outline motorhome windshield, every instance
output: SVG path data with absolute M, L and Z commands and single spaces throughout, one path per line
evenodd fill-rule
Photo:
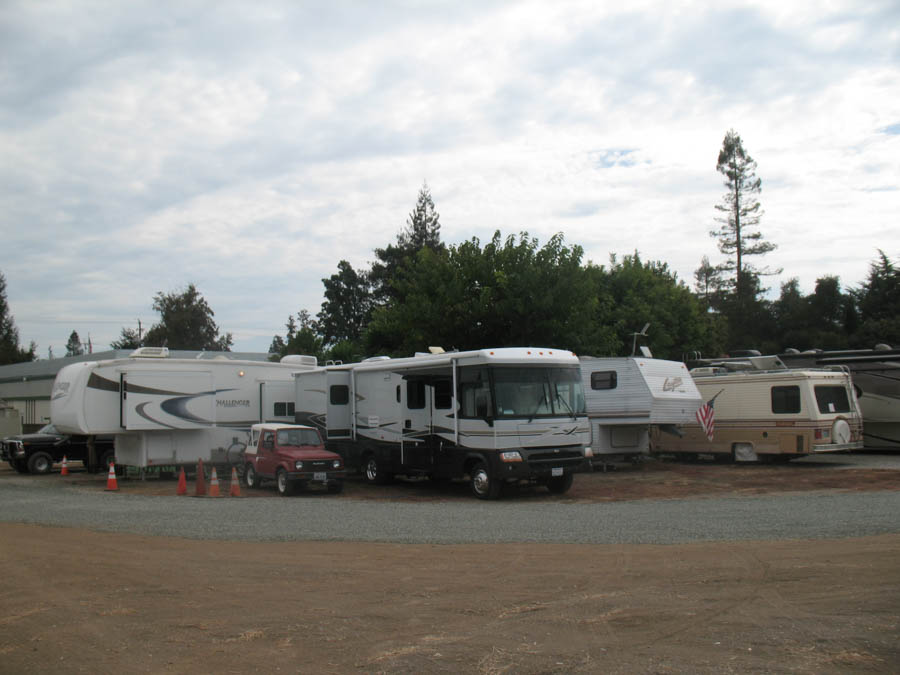
M 318 432 L 314 429 L 286 429 L 277 431 L 277 446 L 284 447 L 317 446 L 321 444 L 321 440 Z
M 536 417 L 581 415 L 585 413 L 585 401 L 579 367 L 504 367 L 462 368 L 460 375 L 460 396 L 463 417 L 522 417 L 530 419 Z

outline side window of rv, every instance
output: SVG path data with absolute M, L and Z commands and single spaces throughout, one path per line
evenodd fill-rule
M 295 406 L 294 402 L 274 402 L 274 415 L 280 417 L 293 416 L 295 412 Z
M 591 388 L 594 390 L 604 390 L 615 389 L 617 386 L 617 375 L 616 371 L 597 371 L 591 373 Z
M 850 412 L 850 404 L 846 387 L 840 386 L 823 386 L 815 386 L 815 395 L 818 408 L 820 413 L 845 413 Z
M 459 380 L 459 396 L 461 408 L 460 413 L 462 417 L 479 418 L 493 417 L 494 409 L 491 397 L 491 393 L 487 370 L 480 368 L 469 367 L 460 369 Z
M 349 385 L 331 385 L 329 392 L 329 400 L 332 405 L 347 405 L 349 402 Z
M 425 385 L 423 380 L 412 380 L 407 382 L 407 407 L 410 409 L 421 409 L 425 408 Z
M 452 403 L 451 388 L 451 384 L 450 380 L 436 380 L 434 384 L 434 407 L 437 409 L 447 409 L 451 408 Z
M 800 387 L 796 386 L 776 386 L 771 388 L 771 397 L 772 413 L 781 414 L 799 413 L 801 409 Z

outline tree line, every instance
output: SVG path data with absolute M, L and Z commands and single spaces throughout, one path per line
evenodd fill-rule
M 645 338 L 658 358 L 682 359 L 687 353 L 714 356 L 751 347 L 774 354 L 789 348 L 871 348 L 877 343 L 900 344 L 900 272 L 886 253 L 879 251 L 860 287 L 844 290 L 838 277 L 826 275 L 818 279 L 813 292 L 804 296 L 795 277 L 783 283 L 777 300 L 767 300 L 763 278 L 782 272 L 752 263 L 777 247 L 762 236 L 761 179 L 756 175 L 757 165 L 734 130 L 727 131 L 716 164 L 726 190 L 716 208 L 718 228 L 710 231 L 726 261 L 715 266 L 703 255 L 691 288 L 661 261 L 643 260 L 638 251 L 621 256 L 612 253 L 607 264 L 585 263 L 583 249 L 557 233 L 542 245 L 525 231 L 505 236 L 498 231 L 485 243 L 476 237 L 450 246 L 441 240 L 439 216 L 427 183 L 422 185 L 414 207 L 394 241 L 376 250 L 369 269 L 355 269 L 347 260 L 339 260 L 336 272 L 323 280 L 324 300 L 315 317 L 305 308 L 287 318 L 285 335 L 274 335 L 270 348 L 274 360 L 286 354 L 310 354 L 324 360 L 354 361 L 372 355 L 407 356 L 433 345 L 462 350 L 484 347 L 544 346 L 568 349 L 583 355 L 623 355 L 631 352 L 639 327 L 651 324 Z M 145 333 L 125 327 L 112 348 L 127 349 L 142 346 L 231 351 L 232 333 L 219 334 L 212 310 L 193 283 L 182 291 L 155 294 L 152 306 L 161 319 Z M 36 345 L 23 350 L 6 302 L 4 277 L 0 273 L 0 364 L 35 359 Z M 73 330 L 66 353 L 78 350 L 81 342 Z

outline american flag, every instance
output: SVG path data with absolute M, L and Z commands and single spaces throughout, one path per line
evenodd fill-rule
M 714 416 L 714 401 L 716 397 L 714 397 L 702 405 L 697 411 L 695 417 L 703 429 L 710 443 L 713 439 L 715 425 Z

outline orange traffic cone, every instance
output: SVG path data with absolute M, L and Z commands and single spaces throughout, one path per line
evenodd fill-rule
M 198 460 L 197 473 L 195 492 L 195 496 L 202 496 L 206 495 L 206 490 L 205 477 L 202 459 Z
M 187 493 L 186 477 L 185 474 L 184 467 L 182 466 L 180 471 L 176 493 L 176 495 L 181 496 L 186 495 Z
M 216 469 L 214 466 L 212 469 L 210 485 L 209 496 L 214 497 L 220 497 L 220 492 Z
M 65 476 L 68 475 L 67 461 L 67 457 L 64 455 L 61 466 L 61 476 Z
M 239 482 L 236 470 L 236 468 L 232 467 L 231 481 L 229 495 L 233 497 L 240 497 L 240 491 Z
M 109 468 L 108 479 L 107 483 L 106 490 L 111 491 L 117 491 L 118 489 L 114 463 L 110 463 Z

